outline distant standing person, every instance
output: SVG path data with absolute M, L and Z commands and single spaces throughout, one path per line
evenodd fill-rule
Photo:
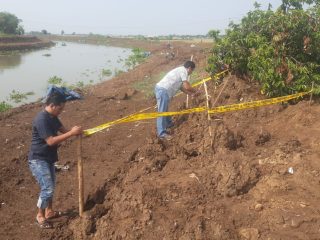
M 193 95 L 196 93 L 196 89 L 192 87 L 188 80 L 188 75 L 192 75 L 191 74 L 195 68 L 195 63 L 192 61 L 186 61 L 183 66 L 178 67 L 172 70 L 165 75 L 163 79 L 158 82 L 155 87 L 155 93 L 157 101 L 158 112 L 167 112 L 169 107 L 170 99 L 176 94 L 178 90 L 180 90 L 189 95 Z M 171 140 L 173 138 L 167 133 L 167 129 L 173 126 L 171 117 L 158 117 L 157 120 L 157 134 L 159 138 L 162 138 L 167 140 Z
M 74 126 L 71 130 L 67 130 L 62 124 L 58 118 L 64 108 L 66 100 L 64 96 L 55 93 L 48 97 L 46 101 L 46 105 L 43 111 L 39 112 L 33 121 L 32 128 L 32 140 L 28 160 L 30 169 L 33 175 L 36 179 L 40 187 L 40 195 L 37 203 L 38 211 L 36 218 L 38 225 L 42 228 L 52 228 L 52 224 L 48 220 L 59 216 L 62 214 L 53 210 L 53 197 L 55 186 L 55 169 L 54 164 L 58 159 L 57 149 L 60 143 L 73 136 L 79 135 L 83 132 L 80 126 Z M 57 135 L 59 131 L 61 134 Z

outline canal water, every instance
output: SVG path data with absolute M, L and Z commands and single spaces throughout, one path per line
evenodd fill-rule
M 125 61 L 131 53 L 131 49 L 105 46 L 101 46 L 85 44 L 56 42 L 56 46 L 49 48 L 35 51 L 19 53 L 11 53 L 0 55 L 0 102 L 5 101 L 14 106 L 24 103 L 34 102 L 45 95 L 49 79 L 56 76 L 68 85 L 85 84 L 92 84 L 111 79 L 118 71 L 126 71 Z M 28 98 L 21 103 L 15 103 L 9 98 L 12 91 L 23 93 L 33 92 Z

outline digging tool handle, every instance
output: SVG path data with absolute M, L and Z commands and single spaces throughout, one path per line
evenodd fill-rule
M 82 152 L 82 137 L 80 134 L 78 137 L 78 146 L 77 150 L 78 160 L 78 174 L 79 192 L 79 216 L 81 217 L 83 216 L 84 206 L 84 188 L 83 171 Z

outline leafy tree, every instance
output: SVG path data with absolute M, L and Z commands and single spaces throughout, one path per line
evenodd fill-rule
M 25 32 L 22 26 L 19 25 L 16 31 L 16 34 L 21 35 L 23 35 Z
M 282 0 L 282 5 L 281 3 L 280 9 L 284 12 L 286 12 L 291 9 L 300 10 L 304 9 L 303 8 L 303 4 L 319 4 L 320 2 L 319 0 Z
M 208 36 L 214 39 L 215 41 L 218 40 L 220 32 L 219 30 L 210 30 L 207 35 Z
M 255 9 L 259 9 L 261 6 L 262 5 L 257 2 L 254 2 L 254 7 Z
M 282 7 L 275 11 L 270 10 L 263 11 L 258 8 L 250 12 L 243 18 L 239 24 L 230 23 L 228 29 L 224 38 L 218 40 L 212 50 L 212 55 L 208 60 L 208 71 L 213 73 L 219 71 L 223 64 L 227 64 L 233 72 L 242 75 L 246 75 L 261 83 L 262 92 L 270 96 L 276 96 L 309 90 L 313 81 L 315 85 L 315 93 L 320 94 L 320 76 L 319 72 L 320 68 L 320 23 L 319 19 L 320 7 L 317 1 L 303 1 L 305 3 L 313 4 L 309 9 L 305 10 L 298 5 L 301 1 L 283 0 L 283 4 L 287 7 L 285 12 Z
M 0 32 L 7 34 L 23 34 L 24 32 L 23 28 L 18 24 L 22 21 L 16 17 L 16 16 L 10 13 L 6 12 L 0 12 Z
M 41 33 L 47 35 L 48 34 L 47 30 L 43 29 L 42 31 L 41 29 Z

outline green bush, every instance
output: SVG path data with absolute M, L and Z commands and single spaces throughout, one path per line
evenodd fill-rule
M 124 71 L 116 68 L 115 67 L 114 72 L 115 76 L 117 76 L 123 73 L 124 73 Z
M 145 61 L 146 56 L 145 51 L 139 48 L 135 48 L 133 49 L 132 50 L 132 54 L 126 59 L 125 64 L 127 67 L 132 68 Z
M 12 106 L 4 101 L 3 101 L 1 102 L 0 103 L 0 112 L 4 112 L 12 108 Z
M 216 37 L 216 42 L 212 50 L 212 54 L 208 60 L 208 64 L 207 71 L 213 74 L 220 71 L 226 63 L 234 73 L 247 76 L 261 83 L 262 92 L 269 96 L 277 96 L 310 90 L 313 82 L 315 87 L 315 94 L 320 94 L 320 64 L 320 23 L 319 19 L 320 7 L 317 1 L 305 1 L 283 0 L 281 7 L 275 11 L 271 10 L 270 3 L 268 10 L 264 11 L 260 9 L 260 5 L 255 2 L 255 9 L 251 11 L 243 18 L 239 24 L 230 23 L 226 35 L 222 38 Z M 303 9 L 301 3 L 303 2 L 311 4 L 307 10 Z

